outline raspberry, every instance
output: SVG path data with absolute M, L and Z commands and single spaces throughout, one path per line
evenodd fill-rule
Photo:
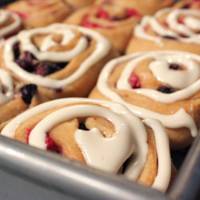
M 137 10 L 132 8 L 128 8 L 126 11 L 127 18 L 128 17 L 134 17 L 141 18 L 142 16 Z
M 96 17 L 99 18 L 106 19 L 110 19 L 110 17 L 109 13 L 102 8 L 100 8 L 97 13 Z
M 25 133 L 26 143 L 29 144 L 29 137 L 32 129 L 31 128 L 27 128 L 25 131 Z
M 141 86 L 139 78 L 136 74 L 134 74 L 130 77 L 129 82 L 130 83 L 132 88 L 140 88 Z
M 61 153 L 61 147 L 58 146 L 52 138 L 51 138 L 49 134 L 48 133 L 45 141 L 45 142 L 47 146 L 48 147 L 46 147 L 48 151 L 54 152 L 57 153 Z

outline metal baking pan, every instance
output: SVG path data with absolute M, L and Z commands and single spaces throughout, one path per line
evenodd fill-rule
M 0 199 L 9 200 L 14 199 L 45 200 L 43 199 L 54 200 L 71 199 L 104 200 L 118 199 L 121 200 L 166 200 L 170 199 L 181 200 L 197 200 L 200 189 L 200 137 L 197 137 L 188 154 L 176 180 L 167 194 L 161 193 L 153 189 L 147 188 L 129 181 L 122 177 L 119 177 L 86 167 L 77 162 L 64 159 L 61 156 L 37 149 L 32 147 L 1 136 L 0 137 Z
M 200 200 L 200 136 L 196 138 L 196 139 L 189 151 L 176 179 L 167 194 L 164 194 L 153 189 L 144 187 L 133 182 L 131 182 L 122 177 L 119 177 L 86 167 L 74 161 L 70 161 L 54 154 L 36 149 L 27 145 L 11 140 L 0 135 L 0 199 L 7 200 L 19 199 L 22 200 L 76 200 L 80 199 L 85 200 L 147 200 Z M 0 0 L 0 7 L 14 1 L 12 0 Z

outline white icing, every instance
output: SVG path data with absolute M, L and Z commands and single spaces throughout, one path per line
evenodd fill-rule
M 21 21 L 19 16 L 15 14 L 4 10 L 0 10 L 0 24 L 2 26 L 4 27 L 2 27 L 0 29 L 0 38 L 4 37 L 12 33 L 21 26 Z M 4 26 L 3 25 L 10 19 L 11 19 L 15 20 L 10 24 L 6 26 Z
M 136 180 L 144 167 L 148 150 L 147 138 L 147 134 L 143 123 L 123 106 L 116 103 L 98 100 L 75 98 L 69 98 L 67 99 L 62 99 L 56 100 L 42 104 L 24 112 L 9 122 L 2 131 L 1 134 L 8 137 L 13 137 L 18 126 L 30 118 L 37 114 L 57 107 L 65 104 L 65 106 L 49 114 L 36 125 L 32 130 L 29 137 L 29 143 L 34 146 L 44 149 L 46 148 L 45 140 L 45 136 L 48 131 L 57 124 L 75 117 L 100 116 L 107 119 L 113 124 L 115 132 L 113 136 L 109 138 L 104 138 L 98 129 L 94 128 L 88 131 L 85 131 L 77 129 L 75 135 L 76 142 L 79 146 L 88 165 L 101 169 L 115 173 L 117 173 L 124 162 L 133 152 L 135 158 L 131 160 L 125 174 L 129 179 Z M 158 174 L 155 180 L 154 187 L 163 190 L 167 187 L 169 182 L 170 168 L 171 163 L 168 161 L 169 145 L 167 148 L 167 140 L 166 135 L 158 122 L 154 122 L 154 120 L 147 120 L 146 124 L 147 124 L 152 128 L 155 135 L 156 144 L 159 149 L 159 159 Z M 163 149 L 159 147 L 163 145 Z M 160 169 L 160 167 L 164 167 L 164 169 Z
M 13 81 L 11 77 L 8 72 L 7 72 L 4 70 L 0 69 L 0 105 L 7 102 L 8 101 L 13 98 L 14 94 Z M 4 92 L 2 91 L 5 90 Z
M 117 173 L 121 166 L 130 155 L 133 151 L 133 145 L 131 132 L 125 120 L 107 109 L 98 106 L 86 105 L 75 105 L 77 106 L 72 106 L 61 109 L 49 115 L 37 124 L 31 132 L 29 139 L 29 143 L 30 145 L 44 149 L 46 149 L 45 138 L 47 132 L 51 130 L 51 128 L 65 120 L 69 120 L 76 117 L 80 117 L 97 116 L 106 118 L 113 124 L 115 128 L 115 132 L 113 137 L 109 138 L 105 138 L 98 129 L 94 128 L 88 131 L 85 131 L 77 129 L 75 134 L 75 138 L 81 150 L 88 165 L 107 171 Z M 120 146 L 120 152 L 118 151 Z
M 55 24 L 50 26 L 43 28 L 34 29 L 22 32 L 15 37 L 8 40 L 5 45 L 4 52 L 4 58 L 6 66 L 15 74 L 19 76 L 22 80 L 36 84 L 42 86 L 56 89 L 57 88 L 61 88 L 65 86 L 70 84 L 78 79 L 92 67 L 96 63 L 107 55 L 109 51 L 111 46 L 107 39 L 106 39 L 98 33 L 89 29 L 83 28 L 78 26 L 58 24 Z M 69 61 L 78 55 L 86 49 L 87 45 L 87 40 L 85 36 L 88 36 L 95 40 L 96 44 L 96 47 L 92 54 L 80 64 L 80 66 L 74 73 L 67 77 L 61 80 L 57 80 L 46 77 L 42 77 L 28 72 L 24 70 L 15 63 L 14 60 L 13 45 L 18 41 L 20 41 L 21 46 L 24 51 L 28 51 L 32 53 L 40 60 L 45 60 L 58 62 L 65 62 Z M 49 35 L 43 42 L 41 51 L 39 50 L 32 44 L 31 39 L 35 34 L 62 34 L 64 38 L 63 39 L 62 44 L 67 44 L 70 40 L 74 38 L 74 31 L 78 31 L 83 34 L 74 48 L 71 50 L 63 52 L 55 52 L 45 51 L 50 47 L 55 45 L 55 43 Z M 68 33 L 69 35 L 69 39 L 66 39 Z
M 166 191 L 171 179 L 171 158 L 169 148 L 169 143 L 168 138 L 166 134 L 164 129 L 158 121 L 150 119 L 145 119 L 144 121 L 146 125 L 147 125 L 153 129 L 154 130 L 154 134 L 157 152 L 158 162 L 158 170 L 157 175 L 152 186 L 153 187 L 161 191 Z
M 147 16 L 143 18 L 141 23 L 137 26 L 136 27 L 134 33 L 138 38 L 141 38 L 162 44 L 161 43 L 162 36 L 169 36 L 174 37 L 179 40 L 183 42 L 192 43 L 200 43 L 200 35 L 194 31 L 198 31 L 200 28 L 200 21 L 199 19 L 200 15 L 199 10 L 195 10 L 194 8 L 193 10 L 177 9 L 173 10 L 169 8 L 158 11 L 155 16 L 149 17 L 151 16 Z M 161 25 L 158 20 L 160 16 L 164 15 L 167 14 L 166 21 L 168 25 L 168 27 Z M 151 35 L 146 32 L 145 27 L 147 26 L 149 25 L 156 35 Z M 184 16 L 184 24 L 179 24 L 178 20 L 180 16 Z M 180 34 L 186 35 L 188 37 L 186 38 L 181 36 Z
M 189 129 L 192 136 L 196 136 L 198 132 L 194 121 L 190 115 L 185 112 L 182 108 L 175 113 L 166 115 L 159 113 L 128 103 L 117 93 L 109 86 L 108 81 L 109 77 L 112 72 L 120 63 L 127 62 L 124 70 L 116 85 L 116 89 L 127 90 L 131 92 L 136 92 L 161 102 L 167 103 L 171 103 L 179 100 L 186 99 L 193 95 L 200 90 L 200 79 L 196 80 L 193 84 L 183 89 L 173 93 L 169 94 L 164 94 L 160 92 L 150 89 L 136 89 L 132 90 L 128 82 L 130 76 L 133 71 L 136 64 L 140 61 L 144 59 L 151 58 L 162 60 L 163 58 L 168 60 L 169 58 L 173 59 L 169 62 L 177 61 L 179 57 L 180 58 L 190 59 L 195 61 L 199 61 L 200 59 L 198 55 L 187 53 L 170 51 L 172 52 L 164 51 L 160 52 L 156 51 L 157 52 L 146 52 L 135 54 L 130 55 L 115 59 L 108 63 L 103 69 L 99 77 L 97 85 L 98 90 L 106 97 L 123 104 L 127 106 L 136 116 L 143 118 L 151 118 L 159 120 L 165 127 L 172 128 L 178 128 L 185 127 Z M 192 70 L 194 68 L 194 72 L 198 71 L 196 64 L 192 66 Z M 195 74 L 191 81 L 193 81 L 196 79 Z M 189 61 L 185 64 L 191 64 Z

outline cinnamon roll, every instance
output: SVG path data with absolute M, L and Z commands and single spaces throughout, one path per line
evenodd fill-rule
M 21 28 L 21 20 L 19 16 L 14 13 L 1 9 L 0 12 L 0 40 L 1 40 L 8 37 L 9 36 L 10 36 L 17 33 Z
M 135 180 L 142 184 L 153 187 L 164 192 L 168 187 L 171 175 L 171 162 L 168 139 L 164 129 L 158 121 L 151 119 L 145 119 L 142 121 L 131 113 L 122 105 L 105 101 L 76 98 L 69 98 L 67 99 L 61 99 L 48 102 L 35 107 L 21 114 L 8 123 L 6 127 L 2 130 L 1 134 L 44 150 L 52 151 L 70 159 L 76 160 L 86 165 L 108 172 L 116 174 L 123 175 L 131 180 Z
M 84 8 L 78 10 L 68 18 L 65 22 L 68 24 L 77 24 L 89 28 L 93 29 L 99 32 L 108 38 L 111 42 L 113 46 L 121 52 L 125 50 L 127 44 L 131 36 L 132 30 L 134 26 L 140 19 L 142 15 L 138 9 L 134 8 L 129 0 L 123 1 L 114 1 L 110 3 L 105 2 L 101 4 L 97 4 Z
M 14 2 L 9 5 L 8 5 L 7 9 L 13 12 L 14 12 L 20 16 L 25 27 L 26 28 L 30 28 L 41 27 L 49 25 L 53 23 L 60 22 L 62 21 L 70 14 L 71 10 L 70 6 L 62 0 L 22 0 Z
M 132 54 L 110 61 L 103 69 L 99 77 L 96 88 L 92 92 L 90 96 L 93 98 L 108 99 L 124 104 L 137 116 L 141 118 L 153 118 L 159 120 L 164 126 L 169 137 L 172 148 L 176 149 L 188 146 L 193 140 L 193 138 L 197 136 L 200 122 L 200 56 L 198 55 L 184 52 L 172 51 L 154 51 L 150 52 Z
M 86 96 L 94 86 L 98 75 L 102 67 L 108 60 L 114 56 L 114 52 L 111 48 L 110 43 L 102 36 L 98 33 L 86 28 L 61 24 L 55 24 L 44 28 L 39 28 L 23 31 L 6 41 L 0 52 L 0 63 L 8 69 L 15 77 L 18 81 L 24 84 L 31 83 L 38 86 L 38 93 L 44 101 L 56 98 L 74 96 Z
M 20 113 L 33 106 L 39 103 L 39 99 L 37 97 L 37 88 L 36 86 L 32 84 L 22 85 L 17 84 L 11 75 L 5 69 L 1 68 L 0 69 L 0 129 L 4 126 L 6 122 Z
M 127 51 L 128 53 L 133 52 L 152 50 L 178 50 L 187 51 L 199 54 L 200 52 L 200 14 L 199 10 L 195 9 L 174 9 L 176 10 L 168 9 L 164 9 L 157 12 L 154 17 L 145 16 L 139 25 L 135 27 L 134 33 L 131 40 Z

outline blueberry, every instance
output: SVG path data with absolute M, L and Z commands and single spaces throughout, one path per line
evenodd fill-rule
M 66 66 L 66 63 L 62 63 L 58 64 L 47 62 L 42 62 L 37 65 L 35 73 L 39 75 L 44 76 L 54 73 L 62 69 Z
M 84 130 L 89 130 L 85 125 L 85 123 L 83 122 L 79 122 L 79 129 Z
M 25 51 L 25 53 L 24 51 L 16 61 L 17 64 L 25 70 L 29 72 L 33 72 L 35 68 L 35 67 L 38 62 L 34 55 L 29 52 Z
M 33 97 L 36 93 L 37 91 L 37 86 L 34 84 L 28 84 L 26 85 L 21 88 L 20 87 L 20 91 L 22 96 L 23 101 L 27 104 L 30 104 Z
M 160 86 L 157 90 L 160 92 L 170 94 L 168 93 L 173 93 L 174 91 L 174 89 L 168 86 Z
M 177 40 L 177 38 L 172 36 L 166 35 L 165 35 L 161 37 L 165 38 L 164 39 Z
M 170 69 L 175 70 L 179 70 L 180 69 L 180 65 L 175 63 L 171 63 L 169 66 Z
M 18 59 L 20 54 L 20 51 L 19 42 L 16 42 L 13 46 L 13 50 L 15 59 Z

